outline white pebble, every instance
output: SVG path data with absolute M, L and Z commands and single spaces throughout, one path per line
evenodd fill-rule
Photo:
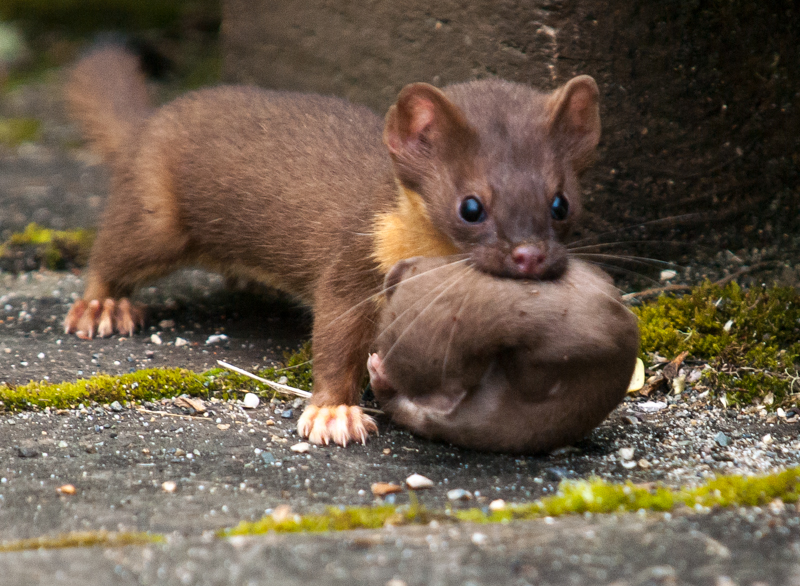
M 176 347 L 180 347 L 188 345 L 189 343 L 187 340 L 180 337 L 177 337 L 175 341 L 175 345 Z
M 678 273 L 674 270 L 668 269 L 666 270 L 662 270 L 660 274 L 660 280 L 663 281 L 667 281 L 672 279 L 676 277 Z
M 175 481 L 170 480 L 168 481 L 163 482 L 161 486 L 163 491 L 169 493 L 173 493 L 177 490 L 177 485 Z
M 413 490 L 429 489 L 434 486 L 434 482 L 428 478 L 419 474 L 414 473 L 406 479 L 406 483 L 409 488 Z
M 619 454 L 622 459 L 627 461 L 633 459 L 635 453 L 635 449 L 631 447 L 625 447 L 619 449 Z
M 305 453 L 309 451 L 310 449 L 310 444 L 306 442 L 302 442 L 292 445 L 290 449 L 295 452 L 300 453 Z
M 206 341 L 206 345 L 211 345 L 223 343 L 227 341 L 228 339 L 227 335 L 223 334 L 216 334 L 208 337 Z
M 260 401 L 259 397 L 253 393 L 247 393 L 244 398 L 243 402 L 243 406 L 247 409 L 254 409 L 259 406 Z
M 44 359 L 45 357 L 45 353 L 41 352 L 36 356 L 40 359 Z
M 447 492 L 447 498 L 452 501 L 466 501 L 472 499 L 472 494 L 468 491 L 463 489 L 457 488 L 459 489 L 453 489 Z
M 160 336 L 157 334 L 152 334 L 150 339 L 152 343 L 158 345 L 162 344 L 162 340 Z
M 502 499 L 497 499 L 492 501 L 489 505 L 489 510 L 494 511 L 498 511 L 506 509 L 506 502 Z
M 486 543 L 488 539 L 488 538 L 485 534 L 481 533 L 475 533 L 471 536 L 471 540 L 473 544 L 478 545 L 482 545 Z

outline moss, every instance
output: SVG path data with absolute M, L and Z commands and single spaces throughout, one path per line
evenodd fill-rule
M 221 369 L 215 369 L 199 374 L 182 368 L 153 368 L 116 376 L 102 374 L 73 382 L 51 383 L 34 381 L 23 385 L 0 384 L 0 410 L 14 411 L 48 407 L 53 408 L 73 408 L 81 403 L 95 402 L 99 403 L 152 401 L 164 398 L 170 398 L 183 394 L 208 398 L 215 397 L 226 400 L 245 392 L 255 392 L 270 398 L 278 395 L 275 391 L 249 378 Z M 293 354 L 287 353 L 287 363 L 296 367 L 274 368 L 259 371 L 260 376 L 276 381 L 287 372 L 293 376 L 289 384 L 311 390 L 311 380 L 309 354 L 309 343 Z
M 41 132 L 41 122 L 34 118 L 2 118 L 0 121 L 0 144 L 12 147 L 16 147 L 25 142 L 32 142 L 39 139 Z
M 645 487 L 628 482 L 624 484 L 613 484 L 600 479 L 562 481 L 556 494 L 531 503 L 510 506 L 502 510 L 490 512 L 486 509 L 472 508 L 452 512 L 448 514 L 428 511 L 413 498 L 410 505 L 339 509 L 330 507 L 325 514 L 303 516 L 297 515 L 278 522 L 270 516 L 255 522 L 242 522 L 237 527 L 219 532 L 220 536 L 254 535 L 272 532 L 320 532 L 383 527 L 389 524 L 428 524 L 432 519 L 459 522 L 492 523 L 560 516 L 569 514 L 631 512 L 642 510 L 658 512 L 670 511 L 679 506 L 696 507 L 763 506 L 778 498 L 787 503 L 797 501 L 800 496 L 800 467 L 771 475 L 747 477 L 739 476 L 717 477 L 695 488 L 673 489 L 661 486 Z
M 788 401 L 791 394 L 800 391 L 800 384 L 797 380 L 800 361 L 800 293 L 789 287 L 755 288 L 744 291 L 734 282 L 723 288 L 707 283 L 696 288 L 688 295 L 679 298 L 663 296 L 653 303 L 634 309 L 640 319 L 641 344 L 642 354 L 655 353 L 671 358 L 686 350 L 692 358 L 708 361 L 711 368 L 705 373 L 703 382 L 719 393 L 724 393 L 731 404 L 748 403 L 772 393 L 775 407 Z
M 7 21 L 20 20 L 32 23 L 37 26 L 48 28 L 57 27 L 84 33 L 96 30 L 106 30 L 118 28 L 129 30 L 144 29 L 169 26 L 176 21 L 187 4 L 187 0 L 174 0 L 165 2 L 161 0 L 4 0 L 0 5 L 0 18 Z
M 42 549 L 52 549 L 76 547 L 89 547 L 93 546 L 116 547 L 164 542 L 163 536 L 156 534 L 131 532 L 85 531 L 87 532 L 74 532 L 52 537 L 43 537 L 0 542 L 0 552 L 7 552 Z
M 86 265 L 95 235 L 94 230 L 82 229 L 61 231 L 44 228 L 32 222 L 20 233 L 13 234 L 7 241 L 0 246 L 0 267 L 9 270 L 25 270 L 42 267 L 54 270 L 61 270 L 71 267 L 80 267 Z

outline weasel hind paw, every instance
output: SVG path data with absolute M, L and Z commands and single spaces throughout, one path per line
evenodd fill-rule
M 333 407 L 318 407 L 310 404 L 304 411 L 298 423 L 298 431 L 301 436 L 307 438 L 311 443 L 328 445 L 332 443 L 346 447 L 348 443 L 357 442 L 365 444 L 369 433 L 378 431 L 377 426 L 373 418 L 365 414 L 361 408 L 357 406 L 340 405 Z
M 65 333 L 69 334 L 74 333 L 80 338 L 86 339 L 111 336 L 115 331 L 120 334 L 129 336 L 133 334 L 137 327 L 144 327 L 144 314 L 143 309 L 134 305 L 126 298 L 118 299 L 106 298 L 101 301 L 97 299 L 75 301 L 64 321 Z

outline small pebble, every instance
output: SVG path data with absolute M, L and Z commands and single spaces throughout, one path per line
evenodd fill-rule
M 58 442 L 58 447 L 60 448 L 64 448 L 68 447 L 68 443 L 62 440 Z
M 293 410 L 291 409 L 287 409 L 281 412 L 281 417 L 287 419 L 291 419 L 293 415 Z
M 153 344 L 160 345 L 162 344 L 162 340 L 160 336 L 157 334 L 152 334 L 150 339 Z
M 637 466 L 637 462 L 630 460 L 626 461 L 624 461 L 621 463 L 624 468 L 629 469 L 635 468 Z
M 57 488 L 56 490 L 59 494 L 68 495 L 73 495 L 77 492 L 75 487 L 71 484 L 66 484 Z
M 207 345 L 224 344 L 228 340 L 228 336 L 224 334 L 216 334 L 208 337 L 205 343 Z
M 773 443 L 773 439 L 771 435 L 772 434 L 766 434 L 761 438 L 761 442 L 765 444 L 765 445 L 769 445 Z
M 230 424 L 225 424 L 221 423 L 216 426 L 219 430 L 220 430 L 224 431 L 229 429 L 230 428 Z
M 292 445 L 290 449 L 295 452 L 300 453 L 307 453 L 310 449 L 310 444 L 306 442 L 302 442 Z
M 488 540 L 488 538 L 485 534 L 481 533 L 475 533 L 471 536 L 471 540 L 473 544 L 477 545 L 481 545 L 485 544 Z
M 447 491 L 447 498 L 452 501 L 467 501 L 472 499 L 472 495 L 469 491 L 462 489 L 458 488 Z
M 260 400 L 257 394 L 251 393 L 247 393 L 244 398 L 243 403 L 244 408 L 249 409 L 253 409 L 257 408 L 260 403 Z
M 416 473 L 409 476 L 405 481 L 408 487 L 412 490 L 419 490 L 432 488 L 434 486 L 434 482 L 428 478 Z
M 406 582 L 398 578 L 393 578 L 386 582 L 384 586 L 407 586 Z
M 163 482 L 161 486 L 162 490 L 167 493 L 173 493 L 176 491 L 177 487 L 177 483 L 174 481 L 169 480 L 164 482 Z
M 662 270 L 660 274 L 660 280 L 663 281 L 667 281 L 673 279 L 677 276 L 677 272 L 674 270 L 669 269 L 665 270 Z
M 622 422 L 627 425 L 637 425 L 639 424 L 639 420 L 637 417 L 630 415 L 626 415 L 621 418 Z
M 174 453 L 175 457 L 182 457 L 186 456 L 186 452 L 182 449 L 181 448 L 177 448 Z
M 646 402 L 636 403 L 633 405 L 638 409 L 644 412 L 656 412 L 664 409 L 667 407 L 667 403 L 662 401 L 644 401 Z
M 152 358 L 155 356 L 155 352 L 152 350 L 146 350 L 145 353 L 145 357 L 148 358 Z
M 262 461 L 266 464 L 272 464 L 276 462 L 276 460 L 272 452 L 264 452 L 260 454 Z
M 36 449 L 32 447 L 21 446 L 17 448 L 19 458 L 34 458 L 39 456 L 40 452 Z
M 721 431 L 716 434 L 714 439 L 717 444 L 722 447 L 727 447 L 730 443 L 730 438 Z
M 619 454 L 622 459 L 627 461 L 633 459 L 636 450 L 632 447 L 625 447 L 619 449 Z
M 502 499 L 497 499 L 492 501 L 489 505 L 489 511 L 498 511 L 506 509 L 506 502 Z
M 373 494 L 378 497 L 383 497 L 392 494 L 402 492 L 402 487 L 396 484 L 381 482 L 371 484 L 371 490 Z
M 169 329 L 175 327 L 175 321 L 171 319 L 164 319 L 166 320 L 161 320 L 158 325 L 159 325 L 159 328 L 164 329 Z
M 110 407 L 111 411 L 117 412 L 121 412 L 123 410 L 123 406 L 117 401 L 115 401 L 111 403 Z
M 647 469 L 651 466 L 650 462 L 646 459 L 642 459 L 638 460 L 638 464 L 640 468 Z
M 175 346 L 178 347 L 182 347 L 188 345 L 189 343 L 186 339 L 179 337 L 177 337 L 175 341 Z
M 36 356 L 40 359 L 40 360 L 45 358 L 45 353 L 41 352 Z

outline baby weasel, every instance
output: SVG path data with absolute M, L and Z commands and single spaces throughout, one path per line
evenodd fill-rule
M 541 93 L 521 85 L 498 80 L 465 82 L 441 90 L 420 82 L 404 87 L 383 121 L 370 110 L 337 98 L 228 85 L 192 92 L 154 110 L 135 56 L 108 46 L 85 57 L 74 66 L 66 86 L 67 106 L 112 168 L 111 191 L 87 269 L 85 292 L 65 317 L 65 331 L 87 338 L 132 333 L 142 323 L 142 312 L 127 300 L 138 286 L 188 264 L 202 266 L 232 277 L 241 276 L 284 290 L 313 309 L 314 395 L 298 424 L 300 434 L 315 443 L 363 441 L 377 426 L 358 406 L 370 344 L 375 333 L 384 276 L 397 261 L 416 256 L 456 256 L 485 272 L 513 278 L 551 279 L 566 268 L 566 250 L 561 243 L 581 206 L 577 176 L 592 159 L 600 134 L 597 86 L 592 78 L 580 75 L 552 93 Z

